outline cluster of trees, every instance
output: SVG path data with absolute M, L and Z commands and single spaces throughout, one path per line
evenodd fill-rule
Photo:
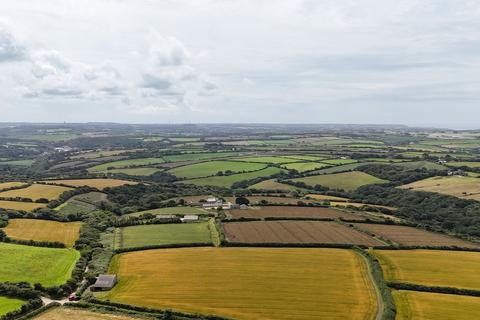
M 358 167 L 356 170 L 361 171 L 379 178 L 388 180 L 392 183 L 390 184 L 395 186 L 403 184 L 407 184 L 416 181 L 435 176 L 447 176 L 447 170 L 429 170 L 424 168 L 416 169 L 411 169 L 406 167 L 384 164 L 372 164 Z
M 480 237 L 480 202 L 472 200 L 461 199 L 451 196 L 428 192 L 413 191 L 394 188 L 382 185 L 371 185 L 358 188 L 356 192 L 349 196 L 355 200 L 376 204 L 397 207 L 396 215 L 407 220 L 412 221 L 428 229 L 453 233 L 466 236 L 476 237 Z

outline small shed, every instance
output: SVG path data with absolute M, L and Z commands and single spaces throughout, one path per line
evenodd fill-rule
M 110 290 L 114 287 L 117 282 L 117 276 L 115 275 L 99 275 L 96 281 L 90 288 L 91 291 L 106 291 Z

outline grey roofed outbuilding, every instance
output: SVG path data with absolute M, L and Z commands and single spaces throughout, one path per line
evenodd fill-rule
M 117 276 L 115 275 L 99 275 L 97 278 L 96 282 L 91 286 L 91 289 L 96 290 L 106 290 L 110 289 L 114 287 L 117 281 Z

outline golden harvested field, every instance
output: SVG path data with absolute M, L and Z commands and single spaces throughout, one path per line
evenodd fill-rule
M 67 180 L 50 180 L 44 182 L 51 184 L 58 184 L 67 185 L 73 187 L 78 187 L 87 186 L 101 190 L 102 190 L 108 187 L 116 187 L 124 185 L 129 185 L 138 184 L 135 182 L 125 180 L 113 179 L 105 179 L 99 178 L 101 179 L 89 179 Z
M 438 250 L 374 250 L 374 254 L 379 259 L 386 278 L 389 281 L 405 282 L 430 286 L 454 287 L 460 288 L 480 290 L 480 279 L 478 272 L 480 269 L 480 252 L 474 252 L 450 251 Z
M 240 319 L 374 319 L 376 312 L 376 297 L 363 259 L 352 251 L 339 249 L 271 248 L 184 248 L 180 249 L 165 249 L 131 252 L 115 256 L 111 264 L 109 272 L 119 274 L 119 283 L 110 292 L 100 294 L 101 298 L 117 302 L 162 309 L 171 309 L 192 313 L 211 314 Z
M 341 197 L 329 196 L 330 195 L 312 194 L 308 194 L 304 197 L 307 198 L 311 198 L 315 200 L 326 201 L 348 201 L 351 199 Z
M 438 233 L 428 231 L 412 227 L 393 225 L 367 224 L 358 223 L 360 224 L 353 224 L 360 229 L 364 230 L 401 245 L 422 246 L 453 246 L 469 248 L 480 248 L 480 244 L 468 242 L 461 239 Z
M 78 238 L 81 225 L 81 222 L 62 222 L 34 219 L 10 219 L 8 225 L 3 229 L 9 237 L 15 239 L 40 241 L 59 242 L 63 243 L 67 246 L 72 246 Z
M 33 211 L 34 209 L 47 207 L 46 206 L 46 204 L 38 203 L 27 202 L 11 201 L 6 201 L 0 200 L 0 208 L 5 209 L 17 210 L 28 211 Z
M 74 308 L 70 308 L 58 307 L 49 310 L 33 318 L 33 319 L 38 320 L 63 320 L 67 319 L 72 320 L 133 320 L 142 319 L 144 318 L 139 318 L 116 314 L 94 312 L 86 310 Z
M 248 243 L 311 243 L 334 244 L 350 244 L 370 246 L 383 245 L 383 243 L 365 234 L 340 224 L 332 222 L 314 221 L 252 221 L 250 222 L 238 222 L 224 223 L 223 226 L 227 240 L 231 242 Z
M 455 295 L 423 292 L 407 291 L 393 291 L 393 295 L 397 309 L 397 320 L 408 320 L 412 319 L 419 320 L 463 320 L 480 319 L 480 297 L 475 297 Z
M 416 191 L 422 191 L 435 192 L 454 196 L 465 199 L 480 200 L 480 178 L 457 176 L 450 176 L 446 177 L 433 177 L 411 183 L 400 187 L 403 189 L 408 189 Z
M 40 184 L 34 184 L 26 188 L 12 190 L 0 192 L 0 197 L 7 198 L 16 198 L 16 197 L 33 199 L 33 201 L 37 200 L 41 198 L 45 198 L 49 200 L 56 200 L 63 192 L 68 191 L 73 189 L 67 187 L 50 185 Z
M 18 187 L 26 185 L 26 183 L 24 182 L 3 182 L 5 183 L 0 183 L 0 190 L 3 190 L 8 189 L 14 187 Z
M 245 210 L 237 209 L 231 210 L 230 213 L 234 218 L 238 218 L 242 217 L 251 218 L 280 217 L 287 218 L 285 217 L 296 218 L 324 218 L 337 219 L 341 218 L 351 220 L 365 220 L 364 217 L 338 210 L 334 209 L 318 207 L 308 207 L 286 206 L 266 206 L 264 207 L 250 208 Z

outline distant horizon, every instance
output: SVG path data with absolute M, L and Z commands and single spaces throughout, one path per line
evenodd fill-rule
M 36 124 L 49 125 L 89 124 L 102 124 L 135 125 L 230 125 L 228 124 L 237 125 L 282 125 L 303 126 L 301 125 L 310 126 L 336 126 L 334 125 L 343 126 L 383 126 L 388 127 L 403 126 L 409 128 L 434 129 L 443 130 L 466 131 L 473 131 L 480 130 L 480 125 L 466 124 L 416 124 L 394 123 L 353 123 L 331 122 L 319 123 L 297 122 L 164 122 L 166 123 L 158 122 L 125 122 L 103 121 L 62 122 L 30 121 L 0 121 L 0 124 L 21 124 L 32 125 Z

